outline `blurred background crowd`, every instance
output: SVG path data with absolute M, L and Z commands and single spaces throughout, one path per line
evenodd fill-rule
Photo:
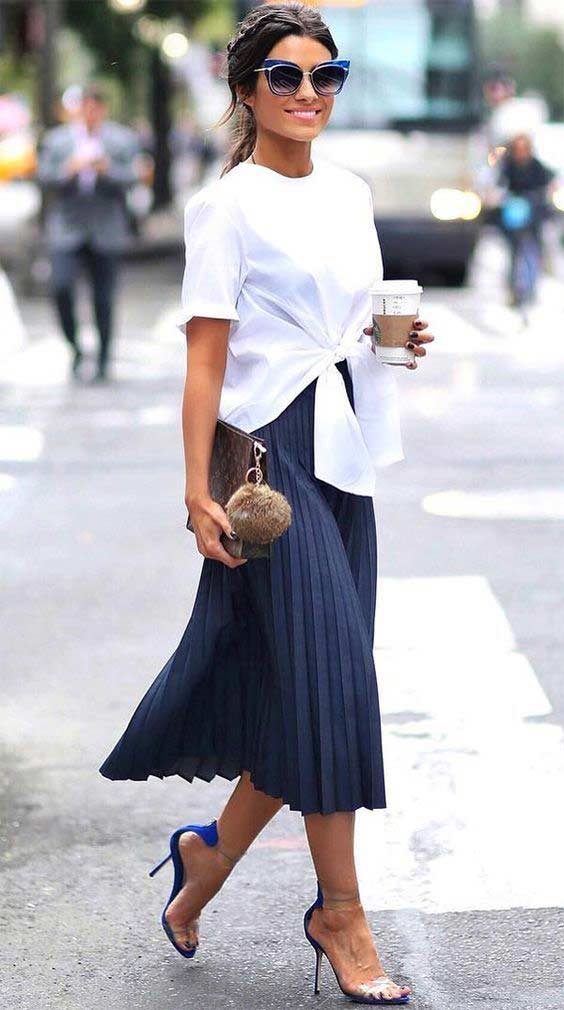
M 564 216 L 564 6 L 557 0 L 310 0 L 323 13 L 352 69 L 347 87 L 335 104 L 331 125 L 316 142 L 316 149 L 360 174 L 371 184 L 378 228 L 388 276 L 417 276 L 429 283 L 463 285 L 482 229 L 500 227 L 511 249 L 510 303 L 525 303 L 543 266 L 548 270 L 561 250 Z M 0 272 L 4 307 L 12 306 L 13 332 L 17 333 L 16 297 L 45 290 L 51 280 L 67 282 L 74 265 L 49 257 L 49 244 L 68 229 L 68 218 L 52 222 L 60 187 L 56 126 L 72 124 L 89 134 L 88 114 L 110 123 L 128 153 L 119 194 L 124 217 L 121 252 L 168 251 L 182 247 L 182 208 L 193 190 L 219 174 L 229 140 L 229 126 L 214 127 L 229 103 L 223 49 L 236 24 L 257 0 L 0 0 Z M 73 169 L 83 191 L 87 188 L 90 159 L 107 154 L 103 147 L 90 150 L 82 137 Z M 59 323 L 72 345 L 73 322 L 59 298 Z M 102 318 L 106 264 L 94 262 Z M 111 157 L 105 186 L 118 170 Z

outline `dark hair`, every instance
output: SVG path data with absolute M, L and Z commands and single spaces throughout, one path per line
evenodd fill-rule
M 238 30 L 227 45 L 227 81 L 232 96 L 230 106 L 214 127 L 223 125 L 236 115 L 233 139 L 228 160 L 222 171 L 222 176 L 251 155 L 256 141 L 256 125 L 253 110 L 238 98 L 236 87 L 240 86 L 244 95 L 256 91 L 257 76 L 253 71 L 260 65 L 277 42 L 286 36 L 291 35 L 313 38 L 328 48 L 332 59 L 338 58 L 338 51 L 329 28 L 315 9 L 300 2 L 275 4 L 266 3 L 252 9 L 238 25 Z

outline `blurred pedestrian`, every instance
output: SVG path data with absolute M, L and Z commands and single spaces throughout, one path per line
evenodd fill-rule
M 543 223 L 550 214 L 550 194 L 556 174 L 534 155 L 531 137 L 525 133 L 520 133 L 509 141 L 506 152 L 499 163 L 497 186 L 499 194 L 499 224 L 509 244 L 511 255 L 509 281 L 512 305 L 519 307 L 535 299 L 537 282 L 542 263 L 543 249 Z
M 39 150 L 37 179 L 48 195 L 45 225 L 51 261 L 51 285 L 61 327 L 65 337 L 73 351 L 72 372 L 77 374 L 84 354 L 78 339 L 75 306 L 76 283 L 81 268 L 86 268 L 92 288 L 94 311 L 99 341 L 95 381 L 106 379 L 113 331 L 113 310 L 119 261 L 130 232 L 125 196 L 127 190 L 137 179 L 136 156 L 140 147 L 134 131 L 107 118 L 108 106 L 105 94 L 98 85 L 92 84 L 83 89 L 79 113 L 74 121 L 56 127 L 45 135 Z

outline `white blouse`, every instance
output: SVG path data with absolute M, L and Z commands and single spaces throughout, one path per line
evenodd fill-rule
M 362 328 L 371 325 L 370 286 L 383 277 L 381 252 L 374 222 L 372 198 L 369 186 L 361 177 L 316 155 L 313 170 L 307 177 L 292 178 L 260 165 L 243 162 L 190 197 L 185 208 L 185 263 L 178 325 L 181 330 L 194 315 L 232 320 L 218 417 L 250 432 L 274 420 L 308 384 L 317 378 L 314 414 L 314 475 L 344 491 L 371 496 L 377 488 L 376 468 L 403 459 L 396 380 L 391 367 L 378 361 Z M 352 379 L 355 409 L 351 409 L 342 376 L 334 363 L 345 359 Z

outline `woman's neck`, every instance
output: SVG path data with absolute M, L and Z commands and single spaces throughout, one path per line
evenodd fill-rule
M 282 151 L 278 148 L 274 148 L 259 139 L 255 145 L 253 152 L 249 159 L 254 163 L 270 169 L 290 178 L 297 178 L 309 175 L 313 169 L 311 158 L 311 143 L 295 143 L 292 151 Z

